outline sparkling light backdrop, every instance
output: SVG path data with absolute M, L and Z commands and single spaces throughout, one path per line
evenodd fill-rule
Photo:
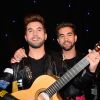
M 98 42 L 100 39 L 99 24 L 100 20 L 99 15 L 99 8 L 100 8 L 98 4 L 99 0 L 76 0 L 7 0 L 1 0 L 0 7 L 0 47 L 1 45 L 0 52 L 0 62 L 1 66 L 2 66 L 9 62 L 9 61 L 16 49 L 21 48 L 19 47 L 25 46 L 25 43 L 23 35 L 23 21 L 24 15 L 25 15 L 30 12 L 35 12 L 39 13 L 45 17 L 48 35 L 48 39 L 47 43 L 51 49 L 57 50 L 57 48 L 59 48 L 56 41 L 55 30 L 56 25 L 63 21 L 73 22 L 77 27 L 78 35 L 78 42 L 77 44 L 79 49 L 85 52 L 90 48 L 93 48 L 96 42 Z

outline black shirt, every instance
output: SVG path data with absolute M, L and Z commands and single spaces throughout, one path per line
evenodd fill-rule
M 41 57 L 43 58 L 37 60 L 33 58 L 29 57 L 29 58 L 31 65 L 32 73 L 33 81 L 38 77 L 41 75 L 45 74 L 44 73 L 45 60 L 45 56 Z

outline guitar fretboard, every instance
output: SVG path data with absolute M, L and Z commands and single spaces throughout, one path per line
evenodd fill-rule
M 73 78 L 81 71 L 90 63 L 86 60 L 86 57 L 85 57 L 76 64 L 69 70 L 61 77 L 56 81 L 49 87 L 44 91 L 50 96 L 48 97 L 50 97 L 57 92 L 63 87 Z

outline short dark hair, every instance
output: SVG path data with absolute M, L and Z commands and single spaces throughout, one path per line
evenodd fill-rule
M 69 22 L 62 22 L 62 23 L 57 25 L 56 30 L 57 37 L 58 37 L 59 31 L 61 28 L 68 27 L 72 28 L 73 31 L 76 35 L 76 27 L 73 23 Z
M 44 19 L 41 15 L 37 14 L 27 14 L 29 15 L 25 16 L 24 20 L 25 30 L 27 26 L 30 22 L 40 22 L 43 26 L 44 30 L 46 31 L 45 27 L 45 23 Z

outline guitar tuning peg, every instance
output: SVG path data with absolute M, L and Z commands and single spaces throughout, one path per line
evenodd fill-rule
M 99 51 L 100 53 L 100 40 L 97 44 L 96 42 L 95 49 L 98 53 Z

